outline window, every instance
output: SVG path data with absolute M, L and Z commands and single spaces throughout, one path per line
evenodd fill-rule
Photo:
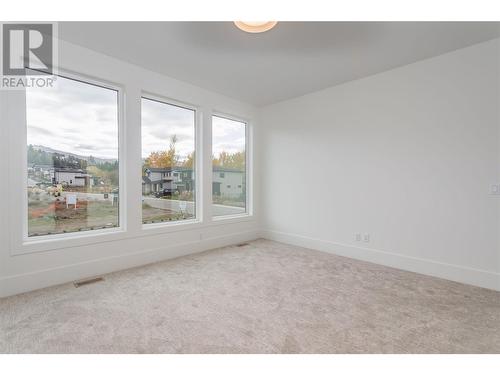
M 142 218 L 143 224 L 147 224 L 187 220 L 196 218 L 195 185 L 195 111 L 190 109 L 148 98 L 142 98 Z M 184 178 L 180 173 L 184 171 Z
M 27 237 L 87 231 L 119 227 L 119 202 L 118 197 L 119 183 L 118 136 L 118 91 L 81 81 L 59 76 L 54 88 L 26 88 L 27 147 Z
M 213 176 L 212 189 L 213 215 L 217 216 L 234 215 L 246 213 L 247 209 L 246 204 L 247 200 L 246 185 L 246 123 L 229 119 L 218 116 L 213 116 L 212 121 Z M 236 188 L 231 188 L 231 186 L 239 186 Z M 223 183 L 222 178 L 227 183 Z

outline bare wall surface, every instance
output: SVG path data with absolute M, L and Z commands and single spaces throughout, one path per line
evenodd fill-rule
M 258 141 L 262 159 L 262 205 L 266 237 L 329 251 L 500 290 L 500 255 L 499 236 L 500 196 L 490 194 L 490 185 L 500 183 L 499 142 L 499 40 L 497 39 L 267 107 L 260 114 L 261 133 Z M 361 241 L 356 240 L 356 233 L 361 233 Z M 364 242 L 364 234 L 369 234 L 369 241 Z

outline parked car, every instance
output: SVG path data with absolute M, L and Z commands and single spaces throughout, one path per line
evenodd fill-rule
M 164 189 L 160 191 L 155 193 L 155 197 L 157 198 L 166 197 L 166 196 L 171 197 L 174 192 L 174 190 L 173 189 L 165 188 Z

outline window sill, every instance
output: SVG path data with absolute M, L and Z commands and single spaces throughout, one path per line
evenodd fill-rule
M 159 235 L 167 233 L 189 230 L 195 229 L 203 224 L 201 220 L 197 219 L 191 219 L 189 220 L 185 220 L 174 222 L 165 222 L 146 224 L 142 224 L 142 235 L 159 234 Z
M 45 236 L 41 236 L 26 238 L 21 242 L 12 246 L 11 255 L 14 256 L 62 249 L 83 246 L 112 241 L 120 240 L 126 237 L 126 230 L 122 227 L 117 228 L 102 229 L 91 231 L 57 234 Z
M 215 223 L 219 223 L 224 222 L 222 223 L 233 222 L 243 222 L 250 221 L 254 220 L 254 216 L 252 214 L 248 213 L 242 213 L 244 214 L 226 215 L 216 216 L 212 217 L 212 222 Z
M 124 228 L 114 228 L 91 231 L 83 233 L 80 232 L 52 235 L 48 238 L 37 237 L 24 239 L 22 243 L 13 244 L 11 248 L 11 256 L 18 256 L 42 252 L 55 251 L 96 244 L 116 241 L 120 241 L 148 236 L 156 236 L 185 231 L 200 230 L 210 227 L 245 222 L 250 222 L 256 219 L 253 214 L 242 214 L 213 217 L 211 221 L 205 223 L 198 219 L 186 220 L 181 222 L 167 223 L 143 224 L 141 229 L 137 232 L 129 232 Z

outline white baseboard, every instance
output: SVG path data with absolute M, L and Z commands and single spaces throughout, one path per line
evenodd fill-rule
M 280 242 L 326 252 L 338 255 L 374 263 L 400 269 L 445 279 L 462 283 L 500 291 L 500 274 L 482 270 L 465 267 L 457 265 L 438 262 L 432 260 L 413 257 L 398 254 L 390 252 L 366 248 L 343 244 L 292 234 L 269 230 L 265 230 L 261 232 L 263 238 Z
M 95 276 L 175 258 L 216 248 L 256 239 L 260 237 L 260 232 L 255 230 L 215 237 L 199 241 L 195 241 L 143 250 L 118 256 L 107 257 L 60 267 L 41 270 L 34 272 L 10 276 L 0 279 L 0 297 L 5 297 L 51 286 L 62 284 L 76 280 Z
M 261 231 L 254 230 L 223 236 L 215 237 L 200 241 L 196 241 L 144 250 L 119 256 L 108 257 L 61 267 L 46 269 L 40 271 L 11 276 L 0 279 L 0 297 L 5 297 L 47 287 L 61 284 L 84 278 L 95 276 L 200 252 L 245 241 L 249 241 L 260 237 L 289 244 L 326 252 L 431 276 L 500 291 L 500 274 L 451 264 L 436 262 L 431 260 L 411 257 L 389 252 L 343 244 L 286 233 L 266 230 Z

